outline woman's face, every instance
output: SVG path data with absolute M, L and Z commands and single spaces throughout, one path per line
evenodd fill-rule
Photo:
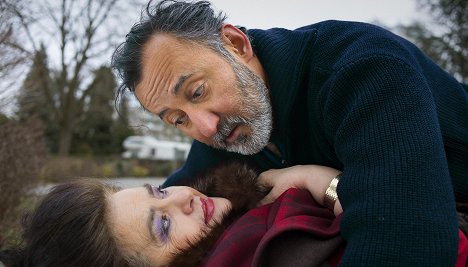
M 125 189 L 110 195 L 108 199 L 110 205 L 109 214 L 111 227 L 126 252 L 139 252 L 153 263 L 160 265 L 168 263 L 171 259 L 172 253 L 188 247 L 189 242 L 195 242 L 214 225 L 222 220 L 223 216 L 232 208 L 229 200 L 222 198 L 209 198 L 191 187 L 171 187 L 163 189 L 146 184 L 144 187 Z

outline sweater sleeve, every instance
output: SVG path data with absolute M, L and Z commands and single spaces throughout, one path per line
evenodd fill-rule
M 323 102 L 323 121 L 328 139 L 334 144 L 335 152 L 345 167 L 338 188 L 338 194 L 344 210 L 344 214 L 341 226 L 343 236 L 348 243 L 342 262 L 342 266 L 454 266 L 457 255 L 457 245 L 458 239 L 454 197 L 435 105 L 430 91 L 421 74 L 411 66 L 395 58 L 383 55 L 366 58 L 348 65 L 335 73 L 330 90 Z

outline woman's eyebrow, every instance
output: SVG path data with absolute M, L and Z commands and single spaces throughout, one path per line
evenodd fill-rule
M 149 237 L 150 235 L 151 239 L 157 242 L 160 240 L 155 236 L 155 234 L 153 230 L 154 220 L 154 216 L 155 212 L 154 208 L 150 208 L 150 212 L 148 213 L 147 222 L 147 226 L 149 233 Z M 147 190 L 150 197 L 154 198 L 154 195 L 152 186 L 149 184 L 144 184 L 144 186 Z
M 153 230 L 154 220 L 154 216 L 155 212 L 153 208 L 151 208 L 149 214 L 148 213 L 147 225 L 148 227 L 149 235 L 153 241 L 157 241 L 158 243 L 159 239 L 155 236 L 155 234 Z
M 142 186 L 145 187 L 147 189 L 148 193 L 150 196 L 150 197 L 154 197 L 154 194 L 152 186 L 149 184 L 146 183 Z

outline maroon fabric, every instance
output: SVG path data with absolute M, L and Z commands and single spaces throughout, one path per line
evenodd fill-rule
M 202 263 L 201 266 L 214 266 L 212 267 L 224 266 L 228 267 L 257 266 L 265 251 L 269 242 L 275 237 L 288 231 L 302 231 L 324 239 L 336 237 L 339 233 L 339 223 L 341 216 L 335 217 L 331 211 L 318 205 L 307 190 L 289 189 L 280 196 L 276 201 L 271 204 L 262 206 L 251 210 L 239 219 L 226 230 L 216 243 L 214 247 Z

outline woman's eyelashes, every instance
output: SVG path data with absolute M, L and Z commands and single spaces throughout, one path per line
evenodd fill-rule
M 165 243 L 167 242 L 169 235 L 170 227 L 171 223 L 170 219 L 168 215 L 164 213 L 163 213 L 155 219 L 153 223 L 154 224 L 153 228 L 155 233 L 158 235 L 160 240 Z M 151 185 L 153 193 L 157 198 L 162 199 L 166 198 L 167 196 L 167 190 L 161 188 L 161 186 L 156 187 Z
M 157 217 L 155 221 L 154 222 L 155 233 L 158 235 L 160 240 L 164 243 L 166 243 L 169 237 L 170 226 L 171 224 L 169 217 L 165 214 L 160 215 L 162 216 Z

